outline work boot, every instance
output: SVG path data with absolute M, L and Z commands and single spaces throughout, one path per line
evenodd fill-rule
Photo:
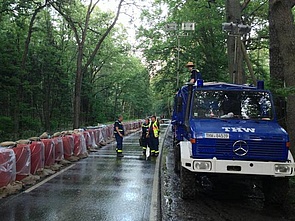
M 120 152 L 118 152 L 117 155 L 117 157 L 124 157 L 124 155 Z

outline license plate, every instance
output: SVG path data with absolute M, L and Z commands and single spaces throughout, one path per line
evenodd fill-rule
M 205 133 L 205 138 L 209 138 L 213 139 L 211 138 L 218 139 L 229 139 L 229 133 Z

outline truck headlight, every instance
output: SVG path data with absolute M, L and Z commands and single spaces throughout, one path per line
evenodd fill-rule
M 211 162 L 207 161 L 194 161 L 194 168 L 197 170 L 211 170 L 212 165 Z
M 292 170 L 292 167 L 290 165 L 286 164 L 275 164 L 275 173 L 278 174 L 291 174 Z

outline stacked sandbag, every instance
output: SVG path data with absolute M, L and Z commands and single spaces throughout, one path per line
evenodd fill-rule
M 53 165 L 55 162 L 55 145 L 53 140 L 51 139 L 41 139 L 41 140 L 43 143 L 45 147 L 45 167 L 49 167 Z
M 92 142 L 90 134 L 90 131 L 85 131 L 87 130 L 83 131 L 83 135 L 85 139 L 85 143 L 87 148 L 88 149 L 92 148 Z
M 55 133 L 53 136 L 53 141 L 55 145 L 55 160 L 56 162 L 60 162 L 60 161 L 64 160 L 64 152 L 63 141 L 61 135 L 61 133 Z
M 42 171 L 44 169 L 45 161 L 45 146 L 43 142 L 38 139 L 31 139 L 32 143 L 30 144 L 31 156 L 31 174 L 35 175 L 38 171 Z
M 99 130 L 102 137 L 102 139 L 99 143 L 99 145 L 104 146 L 107 144 L 107 127 L 106 126 L 99 129 Z
M 16 159 L 14 151 L 9 148 L 17 146 L 15 142 L 4 142 L 0 144 L 0 199 L 12 194 L 19 192 L 23 187 L 21 182 L 15 181 L 16 177 Z
M 0 144 L 0 188 L 1 188 L 8 185 L 15 181 L 16 177 L 16 159 L 14 151 L 11 149 L 10 148 L 10 147 L 14 147 L 17 144 L 14 142 L 12 142 L 8 145 L 7 146 L 8 142 L 4 142 Z
M 85 139 L 83 135 L 83 132 L 79 130 L 76 130 L 74 134 L 73 133 L 74 139 L 74 148 L 73 155 L 80 158 L 84 158 L 88 156 L 87 147 L 86 148 L 86 143 Z
M 84 131 L 88 133 L 90 138 L 85 138 L 86 139 L 86 143 L 89 151 L 91 152 L 95 152 L 97 151 L 98 145 L 96 144 L 95 137 L 96 133 L 95 135 L 95 130 L 91 129 L 86 131 Z M 84 132 L 84 137 L 85 137 L 85 133 Z M 86 136 L 88 137 L 87 133 Z
M 9 147 L 14 151 L 16 158 L 16 180 L 19 181 L 29 176 L 31 171 L 31 151 L 30 147 L 31 141 L 29 140 L 20 140 L 16 142 L 18 144 L 17 145 L 13 147 Z
M 112 140 L 113 136 L 113 125 L 108 125 L 106 128 L 106 138 L 107 142 L 110 142 Z
M 45 177 L 54 174 L 56 169 L 51 168 L 54 166 L 55 162 L 55 145 L 52 139 L 50 139 L 49 133 L 45 132 L 40 136 L 41 141 L 44 145 L 45 160 L 44 161 L 44 169 L 37 174 L 41 176 L 41 177 Z
M 69 131 L 71 132 L 65 132 L 61 133 L 63 134 L 62 141 L 63 141 L 64 153 L 64 159 L 67 160 L 71 162 L 75 162 L 79 160 L 79 157 L 77 157 L 73 155 L 74 151 L 74 148 L 75 144 L 74 139 L 73 132 Z

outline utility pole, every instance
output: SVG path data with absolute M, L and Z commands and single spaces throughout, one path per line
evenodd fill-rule
M 238 42 L 238 36 L 231 34 L 229 34 L 227 39 L 228 57 L 228 65 L 229 69 L 230 79 L 232 83 L 243 83 L 242 55 L 241 50 L 240 44 Z M 230 23 L 235 23 L 239 24 L 241 21 L 241 6 L 240 1 L 236 0 L 226 0 L 226 12 L 227 22 Z
M 194 31 L 195 29 L 195 23 L 187 22 L 181 24 L 181 29 L 180 29 L 178 24 L 174 23 L 167 24 L 166 27 L 166 31 L 171 32 L 173 31 L 176 32 L 177 42 L 177 77 L 176 75 L 177 79 L 176 85 L 177 83 L 177 88 L 179 88 L 179 84 L 180 66 L 180 37 L 184 37 L 188 36 L 187 30 L 188 31 Z M 180 32 L 181 31 L 183 32 Z
M 245 34 L 250 32 L 251 28 L 251 26 L 236 23 L 230 22 L 232 23 L 224 23 L 222 24 L 223 28 L 223 30 L 228 32 L 229 33 L 228 38 L 233 37 L 234 39 L 233 45 L 229 45 L 234 47 L 233 55 L 228 47 L 229 66 L 231 77 L 232 83 L 242 84 L 246 82 L 244 82 L 244 78 L 242 74 L 243 72 L 242 66 L 243 56 L 245 59 L 251 75 L 253 75 L 252 78 L 255 78 L 246 50 L 241 40 L 241 37 Z
M 181 36 L 177 35 L 177 88 L 179 88 L 179 83 L 180 67 L 180 37 Z

